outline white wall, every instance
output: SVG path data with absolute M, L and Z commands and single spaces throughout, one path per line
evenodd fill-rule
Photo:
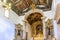
M 14 12 L 11 10 L 10 9 L 10 14 L 9 21 L 13 22 L 14 24 L 18 24 L 20 20 L 19 21 L 19 16 Z
M 55 17 L 57 5 L 60 4 L 60 0 L 53 0 L 52 11 L 54 14 Z
M 53 19 L 54 18 L 54 14 L 52 12 L 52 10 L 50 11 L 43 12 L 45 17 L 48 19 Z
M 10 13 L 9 18 L 6 18 L 4 14 L 4 8 L 2 7 L 0 7 L 0 40 L 13 40 L 14 39 L 15 29 L 15 24 L 18 24 L 19 21 L 19 17 L 16 13 L 11 10 L 10 9 Z
M 58 35 L 58 40 L 60 40 L 60 25 L 57 24 L 57 30 L 59 31 L 56 31 Z M 55 7 L 54 5 L 55 11 L 54 12 L 56 12 L 56 8 L 59 3 L 60 5 L 60 0 L 54 0 L 55 2 Z M 55 13 L 55 14 L 56 14 L 57 13 Z
M 14 38 L 14 32 L 15 34 L 14 30 L 15 32 L 14 28 L 15 30 L 15 25 L 7 20 L 3 18 L 0 17 L 0 40 L 13 40 Z
M 18 24 L 19 20 L 19 16 L 14 12 L 11 10 L 10 9 L 9 18 L 6 18 L 4 13 L 5 11 L 3 7 L 0 7 L 0 18 L 3 18 L 15 24 Z

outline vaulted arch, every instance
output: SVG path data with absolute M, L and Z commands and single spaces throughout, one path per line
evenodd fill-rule
M 42 17 L 44 16 L 40 13 L 36 12 L 33 12 L 35 13 L 31 13 L 28 17 L 27 20 L 30 25 L 31 25 L 36 22 L 38 21 L 42 21 L 41 18 Z

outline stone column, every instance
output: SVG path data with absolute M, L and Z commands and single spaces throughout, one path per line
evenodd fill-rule
M 27 22 L 28 23 L 26 20 L 23 20 L 24 25 L 23 26 L 23 32 L 24 30 L 23 35 L 23 39 L 26 40 L 28 39 L 27 35 L 29 34 L 27 34 L 28 32 L 27 28 L 28 30 L 27 24 L 28 26 Z
M 23 40 L 26 40 L 26 23 L 27 23 L 24 19 L 23 21 Z
M 42 19 L 43 25 L 43 30 L 44 40 L 46 40 L 46 30 L 45 21 L 45 17 L 40 18 Z
M 30 40 L 32 37 L 31 30 L 31 26 L 26 19 L 25 21 L 24 19 L 25 25 L 25 29 L 27 30 L 25 30 L 27 33 L 27 40 Z

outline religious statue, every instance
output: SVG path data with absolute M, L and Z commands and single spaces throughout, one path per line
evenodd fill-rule
M 52 39 L 52 37 L 54 37 L 53 31 L 53 27 L 52 20 L 50 19 L 48 19 L 46 23 L 46 31 L 47 39 Z
M 42 33 L 42 27 L 39 25 L 37 25 L 36 30 L 36 35 L 40 33 Z
M 22 31 L 23 33 L 22 29 L 22 25 L 20 24 L 16 24 L 15 31 L 15 39 L 13 40 L 19 40 L 17 39 L 22 40 Z

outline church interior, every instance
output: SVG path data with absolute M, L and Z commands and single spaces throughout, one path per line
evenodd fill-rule
M 0 0 L 0 40 L 60 40 L 60 0 Z

